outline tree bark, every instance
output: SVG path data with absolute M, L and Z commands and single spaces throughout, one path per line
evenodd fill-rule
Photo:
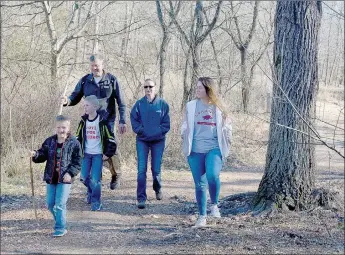
M 170 33 L 170 28 L 173 23 L 172 19 L 166 24 L 163 17 L 163 14 L 161 6 L 162 5 L 162 1 L 158 0 L 156 0 L 156 5 L 158 18 L 162 29 L 163 37 L 160 48 L 159 56 L 160 68 L 160 88 L 159 93 L 160 97 L 164 97 L 165 77 L 166 64 L 167 52 L 167 47 L 169 44 L 171 38 Z M 174 10 L 175 15 L 177 15 L 180 9 L 181 3 L 182 2 L 178 2 L 176 10 Z M 173 8 L 172 6 L 169 7 Z
M 228 28 L 223 28 L 230 36 L 235 45 L 240 52 L 241 62 L 241 79 L 242 87 L 241 91 L 242 93 L 242 102 L 243 110 L 246 114 L 248 112 L 248 108 L 250 92 L 252 83 L 253 72 L 254 68 L 258 61 L 254 61 L 251 68 L 251 72 L 248 76 L 247 69 L 247 57 L 248 49 L 254 35 L 257 25 L 259 1 L 255 1 L 253 12 L 253 17 L 251 25 L 248 36 L 244 40 L 243 38 L 237 16 L 235 14 L 234 7 L 232 2 L 230 2 L 231 9 L 237 33 L 236 37 L 233 32 Z M 265 47 L 264 51 L 267 49 Z
M 94 39 L 93 52 L 93 54 L 98 54 L 99 52 L 99 36 L 98 38 L 99 30 L 99 15 L 96 14 L 95 17 L 94 30 L 94 34 L 96 35 Z M 98 13 L 100 9 L 100 2 L 96 1 L 95 4 L 95 13 Z
M 308 134 L 310 130 L 305 123 L 312 123 L 314 113 L 316 94 L 318 87 L 318 44 L 320 23 L 322 14 L 320 1 L 278 1 L 277 5 L 275 21 L 274 60 L 274 74 L 273 95 L 272 109 L 268 148 L 267 150 L 265 172 L 260 184 L 255 201 L 255 212 L 261 212 L 265 209 L 286 207 L 291 210 L 308 208 L 310 201 L 310 194 L 314 186 L 315 170 L 314 148 L 312 139 Z

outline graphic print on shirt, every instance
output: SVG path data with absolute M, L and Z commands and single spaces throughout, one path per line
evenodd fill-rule
M 86 133 L 85 148 L 85 152 L 89 154 L 102 154 L 102 150 L 100 133 L 99 126 L 99 116 L 98 116 L 93 120 L 92 121 L 88 120 L 86 122 Z
M 205 110 L 199 111 L 198 110 L 195 114 L 195 119 L 197 120 L 196 124 L 199 125 L 203 125 L 216 126 L 216 122 L 214 114 L 216 113 L 211 109 L 210 108 Z
M 61 156 L 62 148 L 62 144 L 58 144 L 56 151 L 56 167 L 55 169 L 58 173 L 60 166 Z
M 91 141 L 92 140 L 96 140 L 100 139 L 99 131 L 98 133 L 96 127 L 97 126 L 87 126 L 86 129 L 86 133 L 87 139 Z

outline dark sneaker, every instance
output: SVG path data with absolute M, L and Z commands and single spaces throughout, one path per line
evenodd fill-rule
M 162 191 L 158 191 L 157 193 L 156 191 L 156 199 L 158 200 L 162 200 L 163 196 Z
M 102 208 L 102 204 L 100 203 L 95 203 L 91 205 L 91 211 L 100 211 Z
M 119 180 L 118 175 L 113 175 L 111 179 L 110 185 L 110 189 L 112 190 L 116 189 L 119 185 Z
M 53 233 L 53 237 L 60 237 L 64 236 L 67 232 L 66 228 L 65 230 L 58 230 Z
M 146 207 L 145 202 L 143 199 L 142 201 L 138 201 L 138 204 L 137 205 L 139 209 L 144 209 Z

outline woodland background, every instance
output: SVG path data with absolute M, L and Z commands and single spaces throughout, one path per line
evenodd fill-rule
M 253 218 L 245 214 L 233 216 L 232 208 L 236 208 L 248 198 L 239 196 L 234 201 L 226 196 L 257 191 L 264 170 L 269 137 L 273 80 L 272 75 L 276 2 L 259 1 L 210 1 L 1 1 L 1 239 L 6 241 L 1 249 L 5 252 L 27 252 L 100 253 L 113 253 L 116 246 L 118 253 L 286 253 L 344 253 L 344 225 L 344 5 L 343 1 L 323 1 L 318 58 L 318 88 L 313 121 L 322 138 L 315 143 L 316 187 L 327 188 L 341 197 L 321 197 L 324 206 L 302 212 L 296 211 L 275 215 L 267 219 Z M 33 220 L 30 192 L 29 160 L 24 154 L 29 148 L 37 149 L 46 137 L 54 133 L 54 121 L 59 109 L 60 98 L 67 84 L 67 96 L 71 93 L 79 79 L 89 72 L 89 56 L 98 51 L 106 57 L 105 70 L 117 76 L 128 106 L 127 123 L 129 130 L 125 135 L 117 134 L 122 158 L 122 184 L 114 193 L 103 186 L 104 210 L 101 217 L 95 215 L 82 203 L 84 190 L 78 181 L 70 198 L 71 211 L 69 219 L 76 242 L 63 250 L 58 243 L 47 237 L 52 223 L 50 214 L 44 208 L 44 184 L 42 180 L 43 164 L 34 166 L 34 176 L 39 212 L 38 222 Z M 233 139 L 230 157 L 222 172 L 221 212 L 224 217 L 216 223 L 217 230 L 211 229 L 194 231 L 189 228 L 195 221 L 194 187 L 187 163 L 182 153 L 180 131 L 183 105 L 194 96 L 196 76 L 211 76 L 217 81 L 219 93 L 227 105 L 233 124 Z M 163 163 L 163 179 L 167 188 L 164 202 L 149 201 L 149 209 L 143 213 L 135 210 L 136 163 L 135 136 L 130 127 L 129 112 L 135 101 L 144 95 L 142 84 L 147 77 L 156 80 L 161 96 L 169 103 L 171 111 L 171 129 L 168 134 Z M 72 116 L 72 130 L 76 131 L 76 126 L 83 111 L 82 102 L 76 106 L 63 108 L 63 113 Z M 104 186 L 109 181 L 109 172 L 105 171 Z

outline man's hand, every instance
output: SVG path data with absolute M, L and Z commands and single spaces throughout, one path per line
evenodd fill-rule
M 106 155 L 103 155 L 103 159 L 102 157 L 103 161 L 105 161 L 109 159 Z
M 32 158 L 33 157 L 36 155 L 36 151 L 31 151 L 30 149 L 27 153 L 28 157 Z
M 68 183 L 70 183 L 72 180 L 72 178 L 70 174 L 68 173 L 66 173 L 63 178 L 63 182 Z
M 127 129 L 127 125 L 125 124 L 120 123 L 119 126 L 120 134 L 122 134 L 126 133 Z
M 65 95 L 64 95 L 62 96 L 61 97 L 61 104 L 65 105 L 69 105 L 70 103 L 70 102 L 69 98 Z

